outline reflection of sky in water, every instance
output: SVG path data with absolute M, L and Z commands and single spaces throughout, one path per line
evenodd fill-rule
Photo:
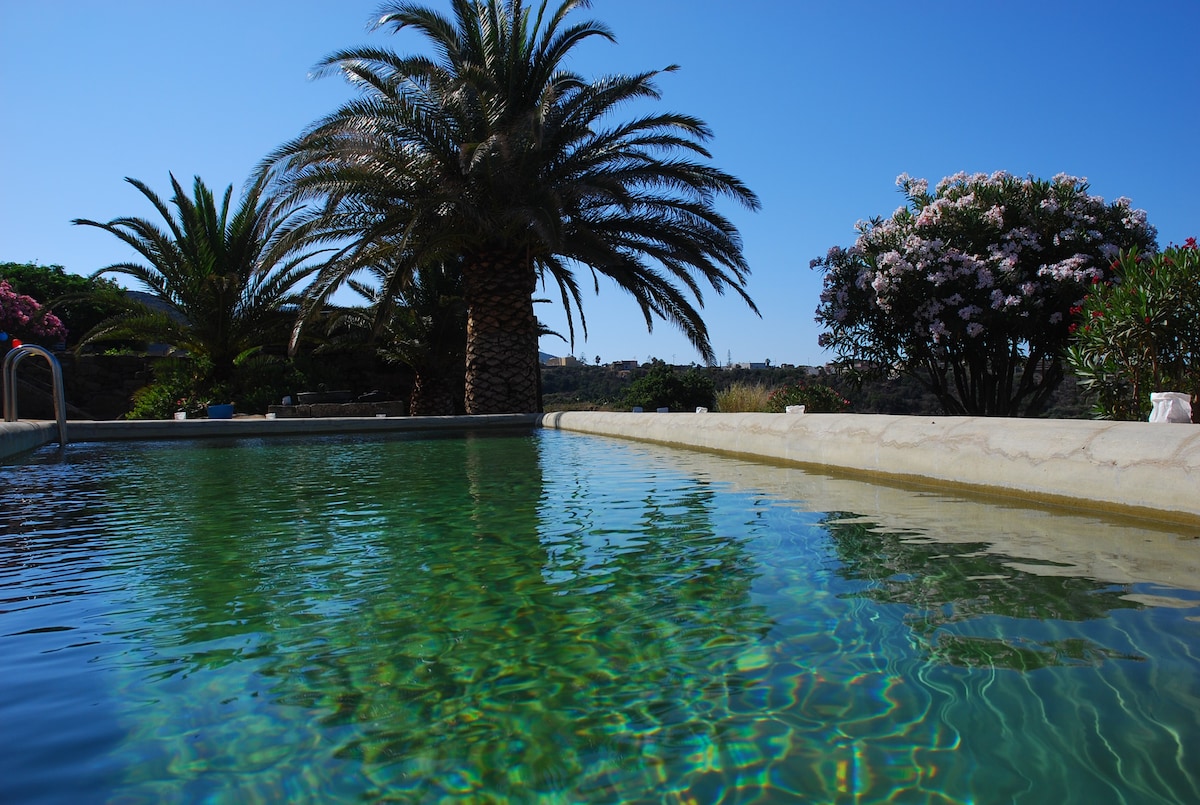
M 0 774 L 19 800 L 334 801 L 389 796 L 406 801 L 870 801 L 1186 801 L 1200 799 L 1200 595 L 1194 588 L 1200 543 L 1167 529 L 812 476 L 799 471 L 554 431 L 532 437 L 371 441 L 349 438 L 278 442 L 72 446 L 61 463 L 47 450 L 22 467 L 6 467 L 0 505 L 0 724 L 15 735 Z

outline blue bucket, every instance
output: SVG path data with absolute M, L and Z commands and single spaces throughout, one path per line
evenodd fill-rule
M 234 412 L 234 404 L 211 404 L 207 406 L 207 417 L 210 419 L 232 419 Z

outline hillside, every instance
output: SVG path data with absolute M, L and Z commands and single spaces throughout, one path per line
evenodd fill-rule
M 789 367 L 747 368 L 701 367 L 712 379 L 718 393 L 735 384 L 758 385 L 771 389 L 790 383 L 804 382 L 825 384 L 835 389 L 851 401 L 850 412 L 913 415 L 939 415 L 941 411 L 936 399 L 911 378 L 866 382 L 859 389 L 846 378 L 814 367 Z M 621 398 L 626 386 L 646 372 L 645 367 L 624 371 L 613 366 L 542 366 L 543 405 L 545 411 L 580 410 L 622 410 Z M 1043 416 L 1047 418 L 1090 419 L 1090 405 L 1082 399 L 1073 378 L 1068 376 L 1056 393 Z M 695 367 L 676 367 L 681 372 Z

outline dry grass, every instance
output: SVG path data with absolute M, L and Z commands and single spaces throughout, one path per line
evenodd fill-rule
M 748 412 L 767 412 L 768 399 L 770 395 L 770 389 L 761 384 L 747 384 L 735 383 L 726 389 L 717 393 L 716 403 L 718 411 L 725 413 Z

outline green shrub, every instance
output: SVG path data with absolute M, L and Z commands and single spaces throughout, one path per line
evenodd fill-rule
M 154 381 L 133 393 L 131 410 L 125 415 L 125 419 L 170 419 L 176 411 L 185 410 L 191 418 L 203 411 L 204 401 L 196 392 L 198 380 L 193 362 L 187 359 L 162 359 L 153 364 Z
M 1075 319 L 1069 325 L 1073 341 L 1067 352 L 1067 362 L 1079 378 L 1080 388 L 1095 402 L 1094 413 L 1103 418 L 1122 420 L 1145 420 L 1151 411 L 1150 393 L 1164 391 L 1189 392 L 1194 402 L 1200 397 L 1200 251 L 1195 238 L 1189 238 L 1183 246 L 1171 247 L 1158 254 L 1143 255 L 1133 250 L 1122 252 L 1112 264 L 1113 281 L 1095 282 L 1082 302 L 1069 310 Z
M 238 413 L 251 414 L 265 414 L 269 405 L 278 405 L 282 398 L 305 386 L 305 379 L 292 360 L 260 353 L 238 361 L 235 365 L 231 397 Z
M 213 383 L 206 365 L 190 359 L 166 359 L 156 362 L 153 367 L 154 381 L 134 393 L 127 419 L 170 419 L 176 411 L 185 411 L 190 419 L 201 415 L 208 403 L 234 403 L 237 413 L 265 413 L 269 405 L 278 403 L 282 397 L 303 385 L 303 379 L 291 360 L 260 354 L 240 360 L 235 366 L 233 376 L 229 381 Z
M 126 292 L 110 280 L 69 274 L 59 265 L 44 266 L 32 263 L 0 263 L 0 279 L 7 280 L 14 291 L 34 298 L 53 309 L 53 313 L 67 329 L 66 340 L 68 347 L 74 346 L 81 337 L 102 321 L 121 310 L 121 305 L 114 301 Z
M 682 373 L 676 372 L 674 368 L 660 361 L 655 361 L 644 376 L 634 380 L 624 392 L 623 401 L 626 408 L 641 407 L 647 411 L 665 407 L 672 411 L 693 411 L 698 407 L 715 407 L 715 387 L 711 377 L 695 368 Z
M 757 384 L 734 383 L 727 388 L 717 393 L 716 398 L 717 410 L 724 413 L 747 412 L 768 412 L 770 392 L 764 384 Z
M 782 386 L 771 393 L 768 402 L 768 412 L 783 413 L 788 405 L 804 405 L 807 413 L 835 413 L 847 411 L 851 402 L 835 390 L 825 385 L 817 384 L 796 383 Z

